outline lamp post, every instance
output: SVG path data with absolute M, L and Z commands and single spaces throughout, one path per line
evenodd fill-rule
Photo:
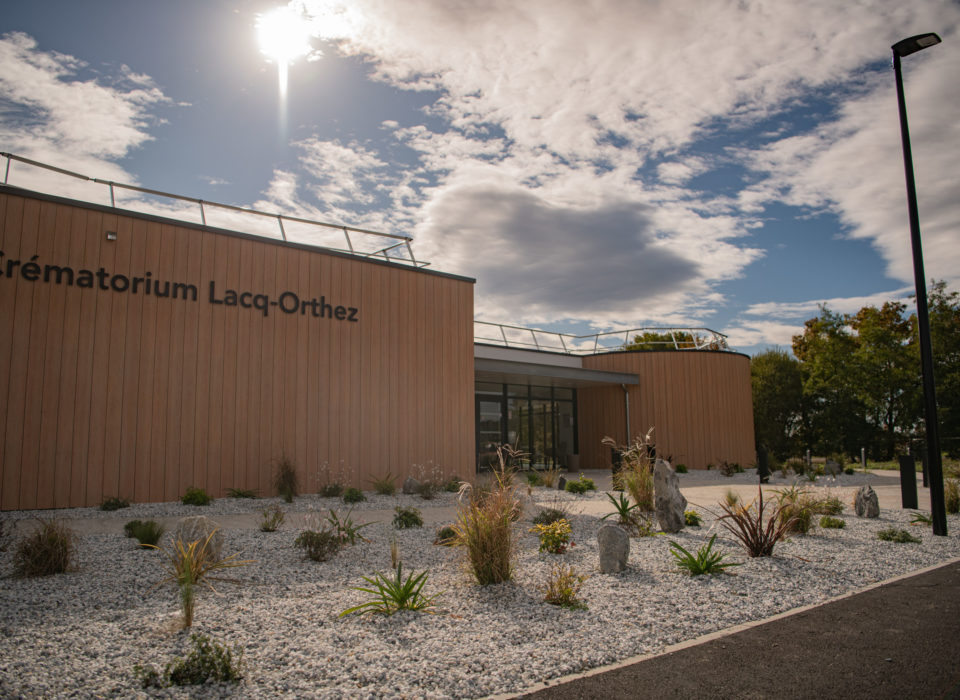
M 923 383 L 929 483 L 934 535 L 946 536 L 947 530 L 944 497 L 942 465 L 939 439 L 931 340 L 917 201 L 901 68 L 901 58 L 941 42 L 940 37 L 933 32 L 903 39 L 892 46 L 902 140 L 916 290 L 917 312 Z

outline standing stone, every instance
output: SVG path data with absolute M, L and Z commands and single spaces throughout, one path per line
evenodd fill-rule
M 567 481 L 565 477 L 564 476 L 560 476 L 558 480 L 558 490 L 562 490 L 561 491 L 565 490 L 565 488 Z
M 629 535 L 617 525 L 605 524 L 600 529 L 597 536 L 599 555 L 599 565 L 602 573 L 619 573 L 626 569 L 630 546 Z
M 420 481 L 412 477 L 407 477 L 402 486 L 402 493 L 408 495 L 419 494 L 421 487 Z
M 668 462 L 658 459 L 654 468 L 654 488 L 656 513 L 660 528 L 665 532 L 672 533 L 680 531 L 685 526 L 685 519 L 684 512 L 687 505 L 687 501 L 680 491 L 678 478 L 675 472 Z
M 208 552 L 216 559 L 220 559 L 223 543 L 223 535 L 218 523 L 204 516 L 193 516 L 180 519 L 173 537 L 174 541 L 179 539 L 186 545 L 194 541 L 198 541 L 202 544 L 209 536 Z
M 856 494 L 854 504 L 857 517 L 878 518 L 880 511 L 879 507 L 878 496 L 870 485 L 864 485 L 859 488 Z

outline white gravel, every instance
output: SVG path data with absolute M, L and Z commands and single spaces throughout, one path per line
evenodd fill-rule
M 0 697 L 356 697 L 476 697 L 521 690 L 536 682 L 595 667 L 735 625 L 827 599 L 888 578 L 960 556 L 960 517 L 949 516 L 949 537 L 934 537 L 929 529 L 908 525 L 910 512 L 883 510 L 878 520 L 858 519 L 847 506 L 845 530 L 815 530 L 778 546 L 773 558 L 749 559 L 707 512 L 702 528 L 689 528 L 676 535 L 632 540 L 628 572 L 604 576 L 597 569 L 596 533 L 602 521 L 591 515 L 572 515 L 575 546 L 562 555 L 538 554 L 536 536 L 528 532 L 534 506 L 517 525 L 518 552 L 513 583 L 480 588 L 464 569 L 461 550 L 432 545 L 434 529 L 395 531 L 389 523 L 390 514 L 362 531 L 371 541 L 349 547 L 324 564 L 302 560 L 292 543 L 303 521 L 299 516 L 275 534 L 249 529 L 225 529 L 225 553 L 240 550 L 258 563 L 233 572 L 242 584 L 217 583 L 218 595 L 201 589 L 192 630 L 243 648 L 246 677 L 240 684 L 141 691 L 132 672 L 134 664 L 151 662 L 159 666 L 189 650 L 189 631 L 176 631 L 177 601 L 172 585 L 149 590 L 163 575 L 160 552 L 139 549 L 121 534 L 84 535 L 79 538 L 79 568 L 71 573 L 37 579 L 12 579 L 12 546 L 0 558 Z M 390 568 L 389 541 L 398 539 L 405 570 L 430 571 L 425 593 L 441 593 L 436 614 L 409 613 L 339 617 L 339 612 L 366 599 L 350 587 L 363 585 L 362 576 Z M 668 550 L 671 538 L 689 549 L 702 545 L 716 531 L 718 547 L 740 563 L 730 575 L 691 578 L 678 571 Z M 553 565 L 561 561 L 590 576 L 581 592 L 589 610 L 571 611 L 545 604 L 539 591 Z M 126 519 L 192 514 L 256 512 L 276 499 L 252 501 L 219 499 L 206 510 L 170 504 L 138 505 L 109 515 Z M 877 540 L 876 531 L 894 524 L 922 537 L 922 544 L 894 544 Z M 96 509 L 57 511 L 58 517 L 100 517 Z M 308 497 L 296 500 L 299 511 L 334 501 Z M 451 495 L 429 503 L 405 497 L 423 508 L 454 504 Z M 392 508 L 397 499 L 381 497 L 363 506 Z M 537 488 L 533 496 L 542 503 L 556 500 L 555 493 Z M 3 513 L 5 520 L 32 517 L 37 513 Z M 602 492 L 586 498 L 605 500 Z

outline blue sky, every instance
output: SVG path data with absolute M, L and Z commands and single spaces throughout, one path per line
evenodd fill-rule
M 945 42 L 903 60 L 928 275 L 960 288 L 960 3 L 943 1 L 787 2 L 783 0 L 562 1 L 319 0 L 291 3 L 310 25 L 313 54 L 290 64 L 287 99 L 279 100 L 277 67 L 258 50 L 256 19 L 282 3 L 249 1 L 59 2 L 9 2 L 0 20 L 0 149 L 97 177 L 217 201 L 413 236 L 416 255 L 442 270 L 475 277 L 477 318 L 576 333 L 648 325 L 704 325 L 728 334 L 732 345 L 748 353 L 786 345 L 822 302 L 843 313 L 911 294 L 913 279 L 890 44 L 906 36 L 935 30 Z M 90 188 L 14 166 L 11 183 L 87 198 Z

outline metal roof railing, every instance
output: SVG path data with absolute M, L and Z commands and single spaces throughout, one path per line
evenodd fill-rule
M 402 234 L 394 234 L 269 212 L 190 197 L 118 182 L 92 177 L 6 152 L 0 152 L 0 156 L 7 158 L 4 174 L 3 185 L 9 184 L 12 160 L 83 181 L 104 185 L 109 188 L 110 206 L 117 208 L 117 190 L 149 195 L 198 205 L 201 225 L 208 226 L 207 215 L 210 208 L 270 219 L 276 222 L 281 240 L 290 241 L 284 222 L 342 231 L 347 248 L 339 248 L 327 246 L 316 246 L 365 257 L 381 257 L 391 262 L 406 263 L 418 268 L 425 267 L 431 263 L 415 259 L 411 244 L 412 237 Z M 387 240 L 387 245 L 366 250 L 357 245 L 357 236 L 351 238 L 351 233 Z M 128 200 L 125 204 L 143 204 L 142 200 Z M 170 216 L 172 212 L 164 211 L 160 215 Z M 315 245 L 298 239 L 297 243 Z M 392 250 L 394 255 L 388 255 Z
M 564 353 L 574 355 L 583 355 L 604 352 L 622 351 L 639 336 L 643 345 L 678 350 L 730 350 L 726 335 L 705 327 L 643 327 L 581 335 L 475 320 L 474 325 L 474 342 L 498 345 L 505 347 Z M 651 334 L 646 338 L 642 337 L 646 334 Z

